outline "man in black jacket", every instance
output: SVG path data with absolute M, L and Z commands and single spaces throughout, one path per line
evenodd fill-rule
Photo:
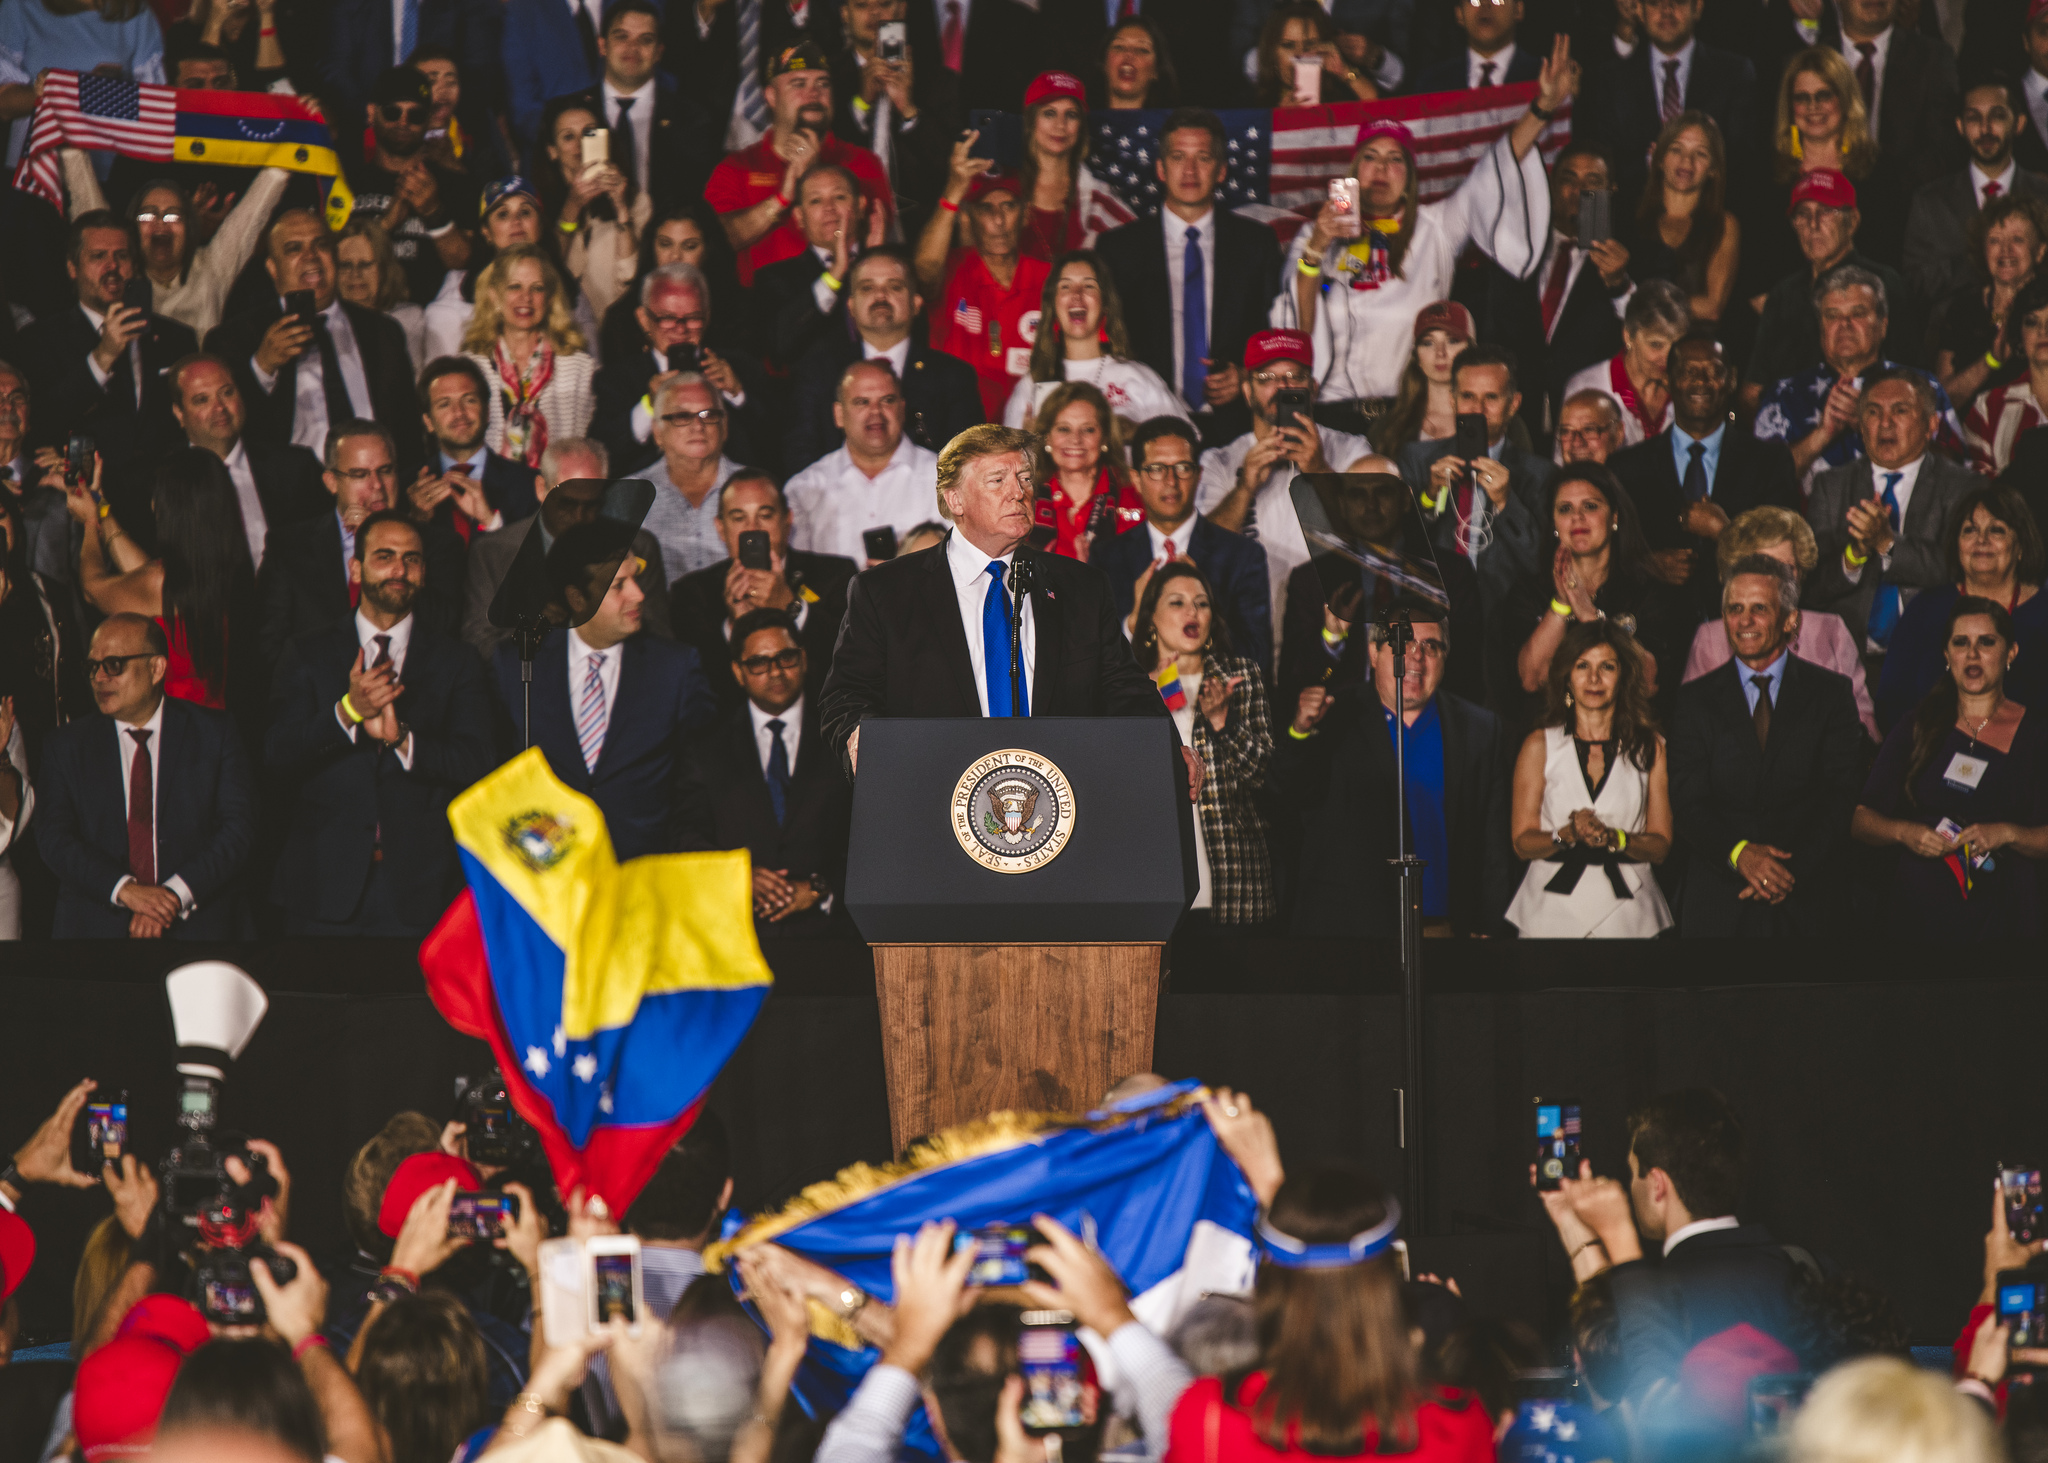
M 188 442 L 221 457 L 234 483 L 253 565 L 261 573 L 269 532 L 325 516 L 331 505 L 323 485 L 321 459 L 295 444 L 249 442 L 245 436 L 246 408 L 235 379 L 224 361 L 197 353 L 173 365 L 166 374 L 175 419 Z
M 1118 280 L 1132 353 L 1180 392 L 1202 429 L 1205 445 L 1217 446 L 1243 435 L 1251 425 L 1243 403 L 1241 362 L 1248 339 L 1266 327 L 1283 257 L 1272 229 L 1217 206 L 1216 191 L 1225 170 L 1227 141 L 1220 118 L 1203 108 L 1181 108 L 1163 122 L 1156 171 L 1165 191 L 1161 211 L 1103 234 L 1095 246 Z M 1185 307 L 1185 296 L 1198 287 L 1207 294 L 1199 323 Z M 1184 300 L 1177 309 L 1172 279 L 1181 279 Z M 1189 260 L 1199 260 L 1200 280 L 1193 278 Z
M 839 27 L 840 6 L 794 0 L 683 0 L 665 5 L 662 33 L 668 66 L 683 89 L 698 100 L 708 121 L 707 138 L 716 148 L 710 158 L 751 145 L 768 127 L 768 111 L 763 92 L 765 62 L 786 47 L 810 39 L 832 50 Z M 741 27 L 750 27 L 758 37 L 751 73 L 745 68 Z
M 846 21 L 845 46 L 828 54 L 835 106 L 834 131 L 841 139 L 874 153 L 888 167 L 905 236 L 917 238 L 946 181 L 949 154 L 963 118 L 958 79 L 932 52 L 919 50 L 915 36 L 908 36 L 900 60 L 884 60 L 878 52 L 880 26 L 904 20 L 908 0 L 853 0 L 842 8 Z
M 1669 740 L 1671 797 L 1675 827 L 1691 851 L 1679 920 L 1684 937 L 1828 937 L 1838 932 L 1849 826 L 1856 800 L 1863 735 L 1849 679 L 1789 653 L 1798 620 L 1796 572 L 1779 560 L 1752 554 L 1737 562 L 1722 592 L 1723 618 L 1733 655 L 1729 663 L 1680 687 Z
M 1965 149 L 1954 123 L 1960 109 L 1955 58 L 1946 43 L 1896 24 L 1900 0 L 1840 0 L 1841 35 L 1840 50 L 1863 90 L 1879 155 L 1862 187 L 1865 224 L 1862 246 L 1877 259 L 1897 267 L 1902 261 L 1906 218 L 1915 192 L 1962 163 Z
M 842 165 L 827 162 L 814 165 L 800 182 L 791 218 L 806 242 L 802 252 L 758 270 L 749 291 L 756 351 L 779 370 L 787 371 L 838 322 L 840 299 L 853 261 L 863 250 L 883 243 L 888 221 L 885 210 L 868 205 L 853 174 Z
M 1458 54 L 1416 69 L 1406 78 L 1402 90 L 1411 94 L 1466 90 L 1537 81 L 1542 66 L 1540 53 L 1516 45 L 1516 29 L 1523 19 L 1523 0 L 1458 0 L 1448 7 L 1465 44 Z
M 485 667 L 457 638 L 423 623 L 413 612 L 427 571 L 421 530 L 405 514 L 388 509 L 364 520 L 356 535 L 349 579 L 362 596 L 352 620 L 304 635 L 287 646 L 274 674 L 265 764 L 287 791 L 289 826 L 275 862 L 270 898 L 285 910 L 293 935 L 409 937 L 425 935 L 462 883 L 447 812 L 449 800 L 489 771 L 493 760 L 492 710 Z
M 1705 112 L 1719 124 L 1732 170 L 1739 174 L 1750 160 L 1757 130 L 1754 68 L 1746 58 L 1695 39 L 1704 0 L 1646 0 L 1642 7 L 1642 35 L 1630 56 L 1599 73 L 1593 93 L 1585 99 L 1581 124 L 1585 135 L 1606 145 L 1615 164 L 1616 218 L 1632 215 L 1647 175 L 1646 148 L 1668 119 L 1687 109 Z
M 491 392 L 480 368 L 466 357 L 447 356 L 430 361 L 419 377 L 418 400 L 430 456 L 406 491 L 412 511 L 441 534 L 460 532 L 464 539 L 531 516 L 538 506 L 537 475 L 531 468 L 488 450 L 484 440 Z M 455 515 L 463 515 L 458 531 Z

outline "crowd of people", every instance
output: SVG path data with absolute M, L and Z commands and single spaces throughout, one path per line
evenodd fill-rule
M 1554 1333 L 1492 1311 L 1453 1276 L 1411 1272 L 1400 1207 L 1368 1174 L 1344 1162 L 1284 1163 L 1272 1123 L 1242 1091 L 1191 1092 L 1215 1137 L 1222 1173 L 1197 1183 L 1237 1185 L 1258 1215 L 1237 1287 L 1134 1296 L 1094 1242 L 1041 1212 L 1028 1217 L 1027 1279 L 981 1276 L 982 1251 L 941 1212 L 910 1219 L 882 1294 L 777 1241 L 778 1227 L 728 1225 L 737 1155 L 719 1117 L 702 1115 L 619 1215 L 579 1187 L 563 1195 L 537 1160 L 483 1161 L 468 1123 L 396 1112 L 335 1177 L 299 1174 L 274 1142 L 233 1139 L 199 1231 L 180 1222 L 153 1168 L 130 1151 L 95 1176 L 74 1166 L 73 1130 L 93 1092 L 89 1080 L 73 1089 L 0 1171 L 0 1457 L 37 1463 L 104 1463 L 126 1457 L 313 1463 L 611 1463 L 888 1463 L 892 1460 L 1232 1463 L 1398 1455 L 1429 1463 L 1688 1463 L 1771 1457 L 1795 1463 L 1984 1463 L 2037 1456 L 2048 1421 L 2038 1398 L 2039 1308 L 2016 1317 L 1998 1295 L 2048 1244 L 2008 1227 L 2006 1195 L 1995 1191 L 1981 1293 L 1953 1345 L 1952 1377 L 1915 1362 L 1899 1308 L 1871 1281 L 1739 1215 L 1747 1156 L 1743 1125 L 1725 1098 L 1705 1088 L 1658 1095 L 1626 1116 L 1627 1173 L 1597 1176 L 1584 1161 L 1537 1187 L 1571 1276 Z M 564 1244 L 587 1259 L 612 1236 L 630 1237 L 633 1283 L 610 1312 L 571 1327 L 556 1306 Z M 26 1336 L 16 1294 L 36 1260 L 38 1234 L 51 1250 L 57 1213 L 86 1224 L 66 1332 L 50 1316 Z M 295 1243 L 308 1189 L 340 1191 L 347 1240 L 318 1255 Z M 1093 1118 L 1101 1132 L 1165 1097 L 1159 1076 L 1123 1080 Z M 481 1198 L 511 1205 L 500 1234 L 477 1234 L 469 1217 Z M 42 1202 L 43 1189 L 104 1189 L 98 1209 Z M 1055 1325 L 1078 1328 L 1078 1348 L 1047 1358 L 1045 1340 Z M 242 1257 L 246 1280 L 224 1280 L 223 1256 Z
M 1199 926 L 1321 935 L 1391 932 L 1393 685 L 1406 674 L 1409 818 L 1432 932 L 1533 936 L 1826 935 L 1874 917 L 1909 939 L 2036 934 L 2048 830 L 2048 744 L 2023 717 L 2048 666 L 2042 528 L 2048 432 L 2048 13 L 1898 0 L 1653 0 L 1606 9 L 1498 0 L 972 0 L 283 0 L 0 0 L 0 109 L 17 159 L 50 69 L 313 97 L 344 160 L 354 211 L 335 233 L 309 174 L 61 150 L 62 214 L 19 189 L 0 200 L 0 745 L 0 935 L 67 936 L 420 935 L 460 885 L 447 799 L 529 742 L 605 812 L 618 853 L 748 846 L 764 933 L 841 934 L 853 736 L 821 714 L 859 575 L 969 539 L 949 508 L 944 453 L 982 423 L 1024 432 L 1036 552 L 1100 568 L 1127 647 L 1198 767 Z M 1426 182 L 1410 126 L 1376 118 L 1342 141 L 1356 197 L 1273 223 L 1225 201 L 1236 140 L 1215 109 L 1297 102 L 1312 82 L 1324 103 L 1522 85 L 1460 177 Z M 1401 663 L 1325 600 L 1289 489 L 1300 473 L 1349 473 L 1385 553 L 1430 567 L 1446 598 Z M 548 592 L 586 623 L 550 636 L 528 682 L 491 606 L 531 530 L 547 551 Z M 1090 111 L 1149 108 L 1156 212 L 1108 187 Z M 656 490 L 638 534 L 610 533 L 593 483 L 631 476 Z M 1021 113 L 1013 145 L 963 126 L 975 106 Z

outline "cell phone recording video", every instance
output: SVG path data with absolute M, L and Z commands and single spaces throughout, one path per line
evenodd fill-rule
M 1489 440 L 1486 418 L 1480 413 L 1459 413 L 1455 419 L 1454 454 L 1469 464 L 1487 455 Z
M 738 540 L 738 561 L 742 567 L 751 570 L 767 571 L 773 567 L 769 536 L 765 530 L 749 530 L 741 533 Z
M 1611 208 L 1612 195 L 1605 189 L 1590 188 L 1580 192 L 1578 204 L 1578 244 L 1588 249 L 1612 239 Z
M 594 1236 L 584 1243 L 589 1259 L 589 1280 L 590 1324 L 594 1330 L 603 1328 L 615 1320 L 625 1322 L 630 1330 L 637 1335 L 644 1307 L 639 1239 L 635 1236 Z
M 519 1216 L 520 1207 L 517 1195 L 490 1191 L 456 1193 L 452 1198 L 447 1232 L 449 1237 L 467 1240 L 494 1240 L 503 1236 Z
M 314 291 L 307 289 L 297 289 L 284 293 L 285 312 L 295 317 L 299 323 L 309 328 L 314 326 L 318 318 Z
M 1996 1283 L 1997 1310 L 2000 1321 L 2011 1326 L 2010 1346 L 2015 1349 L 2048 1345 L 2048 1307 L 2044 1307 L 2044 1275 L 2030 1270 L 2008 1270 L 1999 1272 Z
M 1539 1190 L 1556 1191 L 1564 1179 L 1578 1177 L 1582 1154 L 1580 1105 L 1575 1101 L 1546 1101 L 1540 1097 L 1535 1100 L 1537 1147 L 1537 1186 Z
M 1310 388 L 1290 387 L 1276 391 L 1273 400 L 1274 423 L 1280 428 L 1300 433 L 1307 431 L 1296 417 L 1311 417 L 1313 398 Z
M 2029 1245 L 2048 1235 L 2043 1219 L 2042 1170 L 2037 1166 L 2016 1166 L 2000 1163 L 1999 1177 L 2009 1234 L 2015 1242 Z
M 583 172 L 588 173 L 591 169 L 605 165 L 610 160 L 609 145 L 609 129 L 597 126 L 585 128 L 580 145 L 580 161 Z
M 901 62 L 907 57 L 907 25 L 901 21 L 883 22 L 877 29 L 876 54 L 878 59 L 887 62 Z
M 966 1286 L 987 1288 L 1020 1286 L 1030 1279 L 1050 1283 L 1050 1278 L 1042 1268 L 1027 1261 L 1024 1255 L 1028 1249 L 1046 1242 L 1035 1226 L 996 1224 L 956 1234 L 954 1242 L 955 1253 L 972 1247 L 976 1258 L 965 1281 Z
M 124 1091 L 106 1101 L 90 1101 L 82 1111 L 74 1127 L 72 1142 L 72 1160 L 75 1171 L 91 1176 L 98 1175 L 105 1164 L 119 1164 L 127 1150 L 128 1102 Z
M 1025 1382 L 1025 1393 L 1020 1409 L 1020 1421 L 1027 1434 L 1041 1434 L 1082 1427 L 1088 1424 L 1082 1349 L 1071 1313 L 1063 1311 L 1026 1311 L 1023 1316 L 1024 1327 L 1019 1336 L 1019 1366 Z
M 87 433 L 73 433 L 67 441 L 65 452 L 65 474 L 67 485 L 90 485 L 92 481 L 94 461 L 97 451 L 95 439 Z
M 1358 180 L 1353 176 L 1328 180 L 1328 202 L 1333 211 L 1338 214 L 1337 237 L 1353 239 L 1361 237 L 1363 228 Z
M 894 526 L 885 525 L 878 528 L 863 530 L 862 537 L 864 554 L 867 559 L 878 563 L 892 559 L 896 556 L 898 547 Z

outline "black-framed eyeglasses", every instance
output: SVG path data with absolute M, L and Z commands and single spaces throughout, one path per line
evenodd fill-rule
M 804 653 L 801 649 L 793 648 L 776 653 L 752 656 L 742 659 L 739 663 L 746 672 L 753 675 L 765 675 L 772 669 L 790 671 L 797 669 L 804 661 Z
M 1170 463 L 1149 463 L 1139 469 L 1142 475 L 1155 481 L 1163 481 L 1169 474 L 1184 481 L 1194 478 L 1199 472 L 1199 464 L 1189 461 Z
M 152 653 L 137 653 L 135 654 L 110 656 L 96 659 L 87 659 L 82 662 L 89 681 L 99 679 L 103 673 L 108 678 L 117 678 L 124 674 L 127 667 L 132 661 L 153 659 Z
M 673 426 L 694 422 L 708 425 L 723 420 L 726 413 L 719 407 L 694 411 L 682 411 L 663 414 L 660 419 L 663 423 Z
M 388 123 L 398 123 L 410 120 L 424 122 L 427 112 L 426 106 L 415 103 L 391 103 L 379 105 L 379 114 L 382 120 Z

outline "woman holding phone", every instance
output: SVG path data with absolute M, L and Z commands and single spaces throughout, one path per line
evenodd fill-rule
M 1866 844 L 1903 850 L 1894 867 L 1888 937 L 1925 942 L 1985 941 L 2036 938 L 2041 932 L 2039 876 L 2048 852 L 2048 726 L 2005 693 L 2008 675 L 2018 654 L 2012 617 L 2002 605 L 1985 598 L 1963 595 L 1952 604 L 1944 622 L 1943 672 L 1910 717 L 1891 729 L 1870 774 L 1850 825 L 1853 837 Z
M 550 102 L 543 117 L 542 136 L 553 167 L 541 176 L 542 212 L 561 236 L 563 272 L 579 286 L 574 315 L 587 337 L 595 337 L 607 311 L 632 282 L 638 268 L 639 238 L 652 216 L 652 198 L 640 193 L 629 178 L 610 162 L 603 120 L 585 95 Z

